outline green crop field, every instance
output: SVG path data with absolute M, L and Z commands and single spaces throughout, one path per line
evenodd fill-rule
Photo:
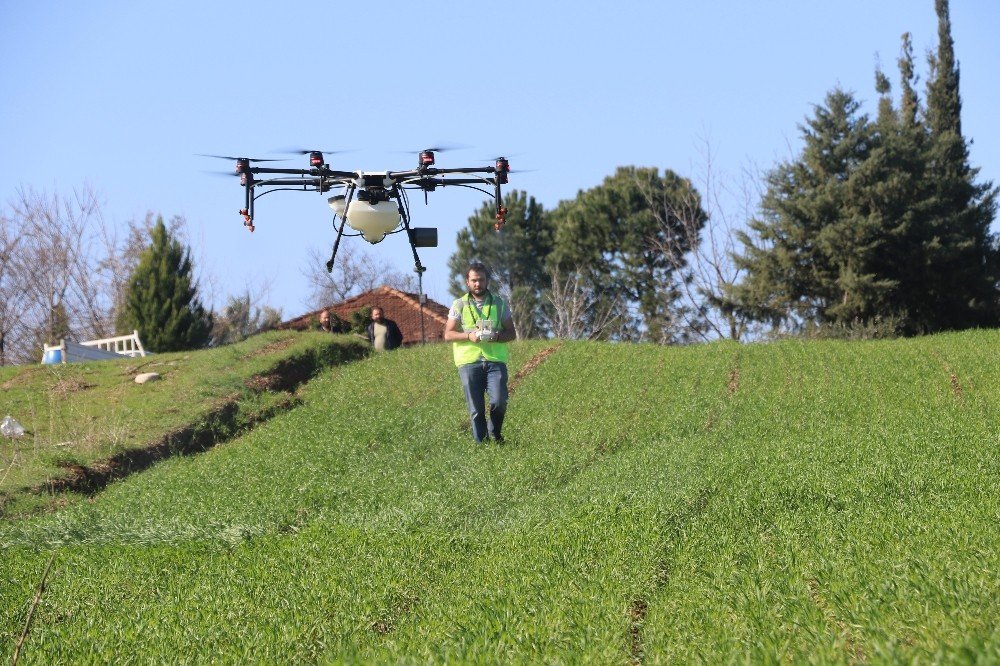
M 1000 331 L 979 331 L 906 340 L 677 347 L 543 341 L 512 344 L 512 392 L 503 446 L 473 444 L 449 345 L 427 345 L 333 367 L 296 391 L 294 407 L 200 454 L 172 457 L 46 516 L 0 520 L 0 657 L 26 664 L 167 662 L 254 663 L 998 663 L 1000 652 Z

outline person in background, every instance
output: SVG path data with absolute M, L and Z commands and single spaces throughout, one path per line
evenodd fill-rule
M 402 333 L 394 321 L 385 317 L 382 308 L 378 306 L 374 306 L 371 311 L 371 321 L 367 327 L 367 336 L 369 341 L 377 351 L 384 351 L 396 349 L 402 345 L 403 339 Z
M 324 309 L 320 314 L 320 319 L 319 317 L 321 331 L 329 332 L 334 332 L 332 327 L 330 315 L 329 311 Z
M 508 342 L 515 339 L 516 334 L 510 309 L 503 299 L 489 291 L 489 275 L 486 266 L 476 261 L 470 265 L 466 273 L 467 293 L 453 302 L 445 328 L 444 339 L 453 342 L 454 359 L 464 391 L 472 423 L 472 434 L 478 443 L 490 438 L 499 443 L 503 442 L 502 429 L 508 398 Z M 489 419 L 486 411 L 485 394 L 489 395 Z

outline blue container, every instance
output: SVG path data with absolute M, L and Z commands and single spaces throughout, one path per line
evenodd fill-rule
M 42 364 L 58 364 L 63 362 L 62 355 L 62 349 L 49 349 L 44 352 L 42 360 Z

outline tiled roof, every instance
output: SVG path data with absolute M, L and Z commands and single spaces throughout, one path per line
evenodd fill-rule
M 398 290 L 388 286 L 382 286 L 340 302 L 308 312 L 279 324 L 276 328 L 283 329 L 306 330 L 318 322 L 321 311 L 328 309 L 344 320 L 350 321 L 352 313 L 362 308 L 378 306 L 382 308 L 385 317 L 396 322 L 402 332 L 404 345 L 421 342 L 421 311 L 419 295 Z M 424 341 L 429 342 L 441 342 L 449 308 L 428 298 L 423 305 L 423 317 Z

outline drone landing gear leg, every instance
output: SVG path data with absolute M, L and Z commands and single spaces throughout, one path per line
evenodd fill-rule
M 426 269 L 421 263 L 417 252 L 415 243 L 409 223 L 409 219 L 407 214 L 401 203 L 399 205 L 399 213 L 403 223 L 407 237 L 409 240 L 415 264 L 415 270 L 420 276 Z
M 339 227 L 337 227 L 337 217 L 335 214 L 333 224 L 337 229 L 337 233 L 331 256 L 326 265 L 328 273 L 332 273 L 332 270 L 337 252 L 342 238 L 345 226 L 347 222 L 346 217 L 341 220 Z M 356 187 L 352 183 L 347 190 L 344 203 L 345 210 L 350 206 Z
M 337 234 L 330 259 L 326 264 L 328 273 L 332 273 L 332 269 L 343 233 L 345 223 L 342 221 L 338 228 Z
M 424 316 L 424 305 L 425 299 L 422 284 L 422 275 L 427 269 L 420 265 L 419 260 L 418 259 L 415 269 L 414 269 L 418 276 L 418 297 L 420 320 L 421 340 L 421 344 L 425 344 L 426 340 Z

